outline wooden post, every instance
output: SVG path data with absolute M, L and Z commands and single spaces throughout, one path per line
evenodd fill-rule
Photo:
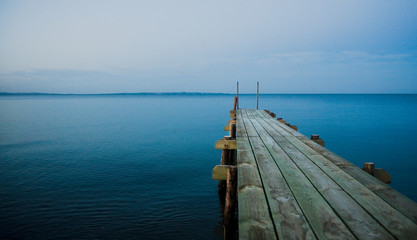
M 313 134 L 312 134 L 310 139 L 322 146 L 325 147 L 325 143 L 324 140 L 321 139 L 319 135 Z
M 312 135 L 311 136 L 311 140 L 316 140 L 320 138 L 319 135 L 314 134 Z
M 277 120 L 285 124 L 288 123 L 280 117 L 278 118 L 277 119 Z
M 366 162 L 362 165 L 364 166 L 364 170 L 373 176 L 375 175 L 375 166 L 373 162 Z
M 236 125 L 235 123 L 231 123 L 230 126 L 231 126 L 230 129 L 230 133 L 231 139 L 236 139 Z
M 257 100 L 256 109 L 258 109 L 259 99 L 259 82 L 257 82 Z
M 239 83 L 237 80 L 237 109 L 239 109 Z
M 226 199 L 224 213 L 224 238 L 225 240 L 234 239 L 234 235 L 236 231 L 235 216 L 235 210 L 237 186 L 237 169 L 236 167 L 232 167 L 227 169 L 227 184 Z
M 230 123 L 230 139 L 232 140 L 236 139 L 236 124 L 234 123 Z M 235 153 L 236 151 L 234 149 L 230 149 L 232 150 L 229 150 L 229 154 L 228 161 L 229 159 L 228 165 L 233 165 L 235 164 L 234 160 L 236 159 L 234 159 Z
M 234 99 L 233 110 L 236 110 L 237 106 L 237 96 L 235 96 Z
M 224 180 L 220 180 L 218 184 L 218 193 L 220 202 L 223 206 L 225 200 L 226 192 L 226 181 Z M 230 165 L 231 160 L 230 159 L 232 155 L 231 152 L 233 152 L 233 150 L 227 149 L 222 149 L 221 161 L 221 165 Z M 230 137 L 224 137 L 225 140 L 230 140 Z

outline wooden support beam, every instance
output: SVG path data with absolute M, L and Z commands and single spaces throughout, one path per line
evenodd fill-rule
M 224 127 L 224 131 L 231 131 L 230 124 L 233 124 L 231 123 L 236 124 L 236 119 L 232 120 L 229 120 L 227 125 Z
M 215 149 L 237 149 L 237 145 L 236 140 L 229 140 L 221 139 L 217 141 L 215 145 Z
M 362 165 L 364 166 L 363 169 L 364 170 L 368 173 L 381 181 L 385 183 L 391 183 L 391 178 L 390 174 L 383 169 L 381 168 L 375 168 L 375 164 L 372 162 L 366 162 Z
M 238 167 L 234 166 L 233 167 L 227 168 L 227 178 L 226 182 L 227 188 L 226 193 L 226 197 L 224 213 L 224 239 L 227 240 L 231 239 L 235 239 L 236 226 L 235 215 L 235 210 L 237 187 L 237 168 Z
M 227 169 L 229 168 L 236 167 L 232 165 L 217 165 L 213 168 L 212 175 L 213 180 L 227 180 Z
M 226 179 L 222 180 L 220 180 L 218 184 L 218 190 L 219 200 L 221 205 L 224 205 L 225 201 L 226 191 Z M 232 162 L 232 152 L 235 150 L 223 149 L 222 150 L 221 161 L 221 165 L 230 165 Z M 231 137 L 229 136 L 225 136 L 224 139 L 226 141 L 231 139 Z
M 374 171 L 374 177 L 387 184 L 391 183 L 391 178 L 390 174 L 383 169 L 381 168 L 375 168 Z

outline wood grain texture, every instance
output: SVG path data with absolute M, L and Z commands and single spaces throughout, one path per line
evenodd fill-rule
M 278 121 L 270 121 L 269 119 L 271 125 L 275 124 L 284 129 L 305 144 L 322 156 L 324 157 L 334 164 L 338 166 L 345 172 L 361 183 L 385 201 L 390 205 L 412 221 L 417 224 L 417 203 L 413 201 L 389 186 L 383 183 L 371 175 L 367 174 L 361 169 L 355 165 L 316 143 L 312 141 L 304 135 L 282 124 Z M 262 111 L 256 112 L 262 118 L 271 119 L 268 115 Z
M 303 239 L 303 234 L 310 234 L 309 237 L 314 238 L 313 232 L 311 232 L 311 227 L 318 239 L 356 239 L 353 235 L 329 205 L 299 169 L 288 159 L 274 159 L 269 153 L 267 148 L 263 143 L 261 138 L 250 137 L 251 144 L 254 146 L 254 152 L 261 170 L 261 176 L 266 179 L 264 182 L 271 178 L 271 189 L 276 189 L 272 196 L 268 196 L 268 199 L 276 199 L 276 209 L 271 210 L 276 215 L 274 219 L 277 225 L 286 227 L 277 228 L 277 232 L 281 239 Z M 277 174 L 279 171 L 278 167 L 279 165 L 283 175 Z M 265 170 L 263 175 L 261 166 L 264 166 Z M 254 119 L 250 114 L 247 119 Z M 291 213 L 298 213 L 292 217 Z M 272 139 L 271 144 L 276 146 Z M 295 197 L 291 197 L 293 192 Z M 269 192 L 265 187 L 267 194 Z M 306 222 L 307 217 L 309 224 Z M 292 225 L 296 222 L 296 226 Z M 255 129 L 252 125 L 251 128 Z
M 255 159 L 247 137 L 241 137 L 237 136 L 237 143 L 238 147 L 237 154 L 238 182 L 238 204 L 239 226 L 239 239 L 251 240 L 252 239 L 277 239 L 272 220 L 269 213 L 268 203 L 267 202 Z M 239 127 L 239 121 L 237 125 Z
M 279 135 L 282 141 L 288 141 L 292 147 L 303 154 L 335 181 L 339 186 L 351 196 L 385 228 L 396 237 L 400 239 L 407 239 L 417 235 L 417 225 L 382 199 L 369 189 L 329 160 L 319 154 L 283 128 L 273 123 L 277 121 L 263 117 L 262 121 L 271 126 L 275 130 L 275 134 Z M 367 174 L 364 170 L 362 174 Z
M 222 139 L 218 140 L 215 144 L 215 149 L 237 149 L 237 147 L 236 140 L 229 140 Z
M 241 116 L 242 110 L 237 110 L 237 116 L 238 116 L 236 120 L 237 134 L 238 137 L 243 137 L 247 136 L 246 130 L 244 125 L 243 120 Z
M 388 232 L 368 213 L 346 192 L 342 189 L 327 175 L 309 159 L 280 135 L 276 134 L 275 130 L 261 119 L 257 119 L 252 122 L 260 134 L 271 153 L 274 157 L 277 164 L 282 166 L 282 171 L 290 171 L 287 169 L 292 169 L 292 174 L 288 173 L 289 176 L 295 176 L 294 171 L 297 175 L 294 183 L 289 182 L 290 187 L 293 185 L 298 186 L 297 181 L 310 182 L 315 186 L 310 186 L 312 192 L 318 191 L 325 200 L 343 221 L 358 239 L 394 239 L 394 237 Z M 304 186 L 304 190 L 308 188 L 308 186 Z

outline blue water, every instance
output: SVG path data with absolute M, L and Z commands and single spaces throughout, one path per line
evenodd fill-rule
M 217 182 L 211 180 L 211 168 L 220 162 L 221 151 L 213 149 L 215 141 L 226 134 L 223 130 L 233 103 L 233 96 L 227 95 L 190 96 L 176 95 L 136 95 L 120 96 L 101 95 L 97 96 L 0 96 L 0 239 L 218 239 L 222 239 L 221 212 L 217 195 Z M 373 161 L 377 167 L 385 168 L 392 176 L 392 186 L 417 202 L 417 145 L 415 139 L 417 135 L 417 95 L 261 95 L 260 107 L 272 111 L 289 122 L 298 126 L 299 131 L 307 135 L 319 133 L 326 143 L 326 147 L 359 166 L 364 162 Z M 240 107 L 254 108 L 256 103 L 255 95 L 243 95 L 240 101 Z

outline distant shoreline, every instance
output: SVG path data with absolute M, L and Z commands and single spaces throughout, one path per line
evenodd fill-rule
M 12 92 L 0 92 L 0 96 L 128 96 L 132 96 L 139 95 L 137 96 L 148 95 L 180 95 L 189 96 L 212 95 L 237 95 L 234 93 L 218 93 L 196 92 L 150 92 L 128 93 L 83 93 L 85 94 L 77 93 L 51 93 L 29 92 L 16 93 Z M 260 93 L 260 95 L 416 95 L 417 93 Z M 256 95 L 256 93 L 241 93 L 238 95 Z

